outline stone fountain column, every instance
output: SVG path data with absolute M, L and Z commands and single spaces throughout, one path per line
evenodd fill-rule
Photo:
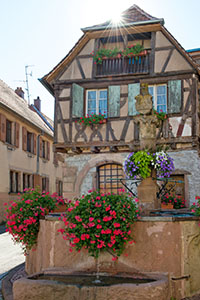
M 135 117 L 140 127 L 139 137 L 141 150 L 146 150 L 144 149 L 155 151 L 156 149 L 156 128 L 159 124 L 157 117 L 153 113 L 153 107 L 152 96 L 148 93 L 148 84 L 141 84 L 140 94 L 135 97 L 136 101 L 136 109 L 140 114 Z M 156 173 L 157 172 L 153 171 L 151 177 L 147 178 L 142 181 L 138 187 L 138 197 L 140 201 L 143 212 L 143 214 L 148 214 L 150 210 L 160 208 L 160 205 L 158 201 L 157 196 L 158 186 L 156 182 L 152 177 L 156 178 Z

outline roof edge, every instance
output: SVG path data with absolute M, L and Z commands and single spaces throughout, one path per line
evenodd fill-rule
M 159 24 L 164 25 L 164 19 L 162 18 L 160 19 L 151 20 L 143 21 L 132 22 L 125 24 L 120 25 L 122 26 L 113 26 L 112 22 L 110 21 L 109 20 L 110 24 L 107 26 L 99 26 L 98 28 L 98 26 L 94 28 L 90 27 L 81 28 L 81 30 L 85 33 L 89 31 L 95 31 L 102 30 L 106 28 L 107 29 L 117 29 L 123 27 L 123 28 L 126 27 L 142 25 L 152 24 L 161 23 Z
M 187 50 L 185 51 L 189 53 L 192 52 L 200 51 L 200 48 L 196 48 Z

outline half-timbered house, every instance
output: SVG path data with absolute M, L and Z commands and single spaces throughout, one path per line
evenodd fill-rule
M 135 117 L 138 113 L 135 107 L 135 98 L 140 92 L 140 86 L 143 82 L 148 84 L 150 94 L 152 94 L 155 109 L 166 112 L 168 117 L 157 133 L 157 146 L 168 146 L 171 155 L 174 159 L 176 168 L 173 177 L 185 183 L 177 185 L 176 192 L 192 202 L 196 194 L 200 194 L 199 123 L 199 100 L 198 91 L 200 70 L 198 63 L 184 49 L 165 27 L 163 19 L 155 18 L 134 5 L 122 14 L 122 22 L 116 25 L 109 22 L 82 29 L 83 35 L 72 49 L 56 67 L 41 79 L 42 84 L 55 96 L 55 127 L 54 146 L 56 151 L 66 153 L 64 176 L 64 193 L 66 197 L 75 197 L 93 188 L 110 191 L 116 191 L 120 186 L 119 179 L 123 177 L 122 164 L 128 153 L 140 149 L 139 127 Z M 145 54 L 137 59 L 124 57 L 119 57 L 103 59 L 102 64 L 95 64 L 92 54 L 102 48 L 109 49 L 125 49 L 131 45 L 141 44 L 145 50 Z M 89 126 L 79 123 L 80 118 L 90 113 L 105 114 L 107 123 Z

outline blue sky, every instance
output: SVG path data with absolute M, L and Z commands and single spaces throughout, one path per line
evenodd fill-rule
M 185 49 L 200 48 L 199 20 L 200 0 L 169 0 L 165 1 L 151 0 L 124 0 L 119 2 L 115 0 L 73 0 L 1 0 L 0 9 L 0 35 L 1 39 L 0 56 L 0 79 L 4 80 L 8 85 L 14 89 L 18 86 L 22 86 L 25 90 L 25 65 L 34 65 L 28 69 L 33 74 L 29 78 L 30 98 L 32 103 L 34 98 L 40 96 L 42 103 L 42 111 L 53 119 L 54 99 L 46 90 L 37 79 L 42 77 L 46 74 L 65 56 L 78 40 L 82 34 L 80 28 L 89 26 L 103 22 L 111 18 L 116 12 L 125 10 L 135 3 L 147 12 L 156 17 L 165 19 L 165 26 Z

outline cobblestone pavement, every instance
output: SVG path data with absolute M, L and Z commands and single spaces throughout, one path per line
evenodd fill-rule
M 6 277 L 7 272 L 16 266 L 24 262 L 25 258 L 22 251 L 20 246 L 12 241 L 11 236 L 6 232 L 5 231 L 5 226 L 1 224 L 0 229 L 0 300 L 2 300 L 1 287 L 1 280 L 2 280 L 5 275 Z

